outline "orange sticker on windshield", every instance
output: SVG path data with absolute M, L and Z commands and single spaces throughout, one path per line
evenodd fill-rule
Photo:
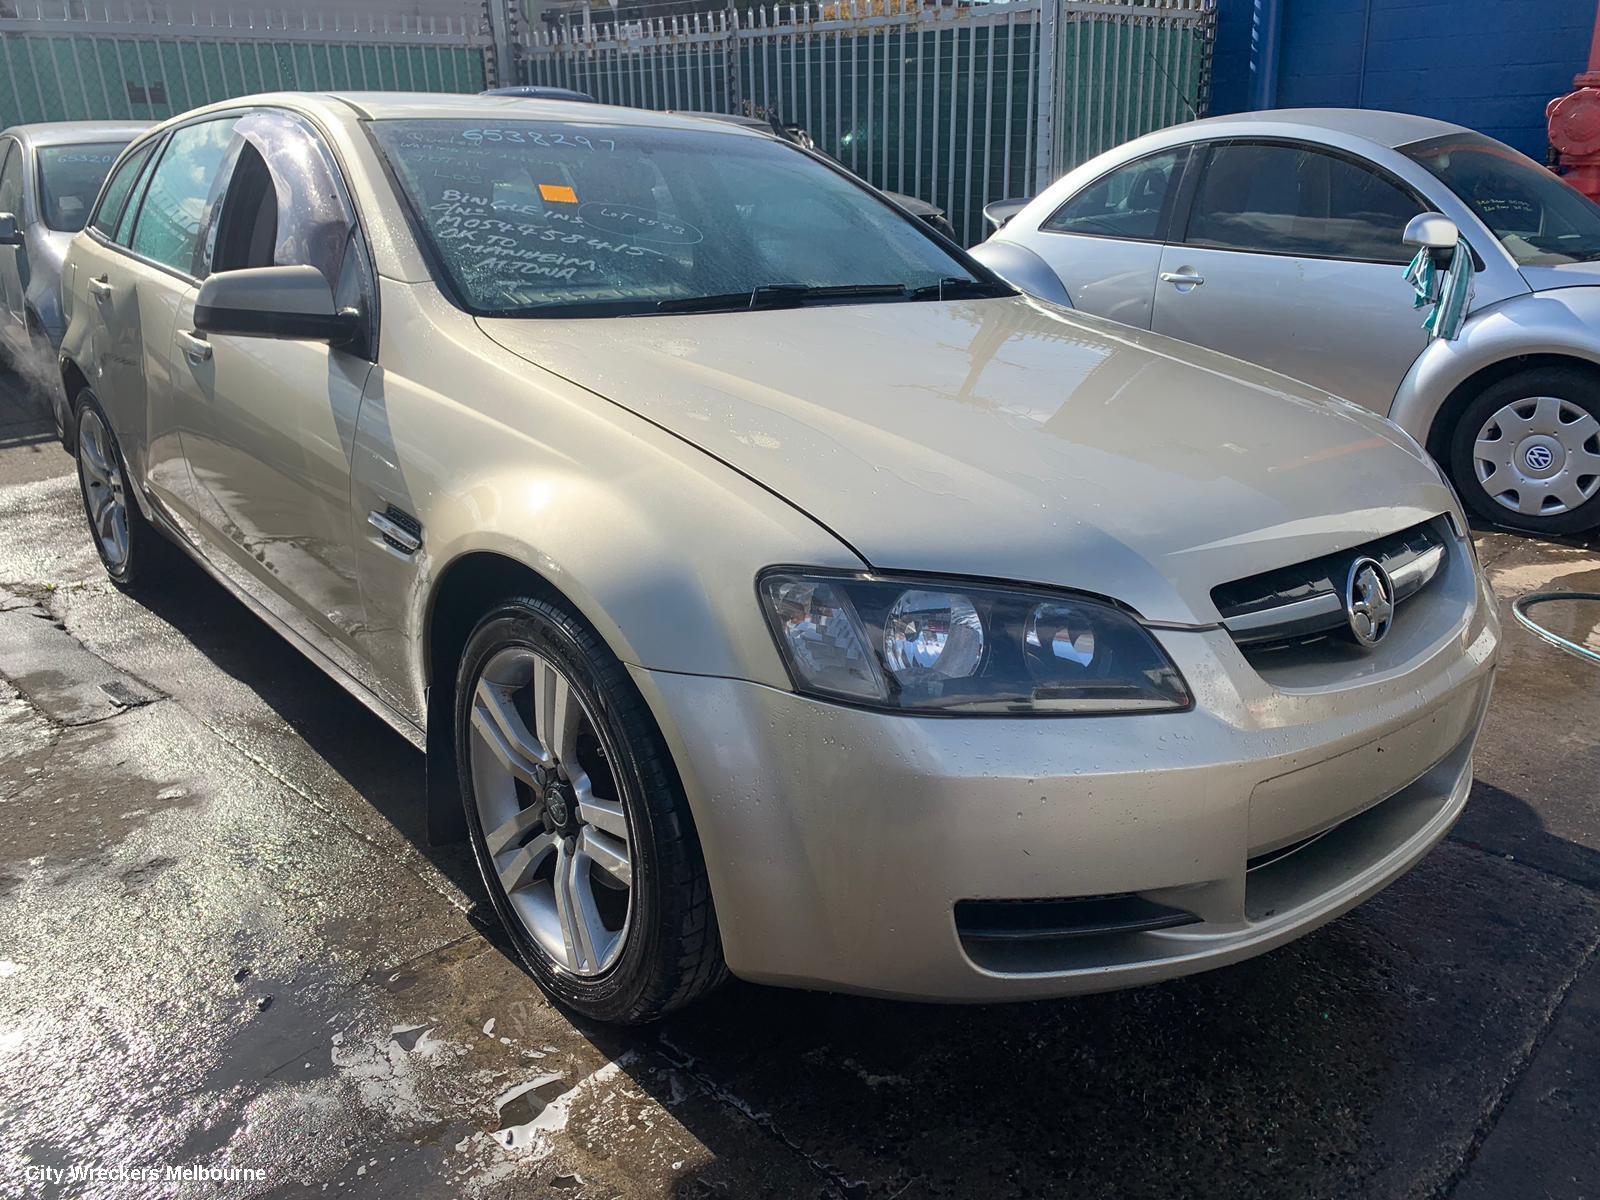
M 539 191 L 543 200 L 553 203 L 577 204 L 578 200 L 574 189 L 568 186 L 540 184 Z

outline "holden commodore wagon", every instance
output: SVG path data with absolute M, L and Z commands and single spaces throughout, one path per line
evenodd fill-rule
M 427 755 L 431 832 L 469 837 L 495 907 L 530 973 L 560 1002 L 599 1020 L 643 1021 L 700 996 L 724 978 L 956 1002 L 1045 997 L 1137 984 L 1230 963 L 1308 932 L 1395 880 L 1443 836 L 1465 805 L 1500 632 L 1456 498 L 1421 446 L 1377 415 L 1256 367 L 1018 294 L 958 247 L 805 149 L 722 122 L 575 103 L 440 96 L 280 94 L 227 102 L 165 122 L 122 155 L 65 264 L 69 327 L 60 358 L 90 534 L 111 578 L 129 590 L 164 586 L 163 555 L 178 547 Z

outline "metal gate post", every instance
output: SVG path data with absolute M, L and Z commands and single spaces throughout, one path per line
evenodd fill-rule
M 1037 52 L 1037 112 L 1035 164 L 1034 194 L 1044 191 L 1056 176 L 1058 155 L 1055 132 L 1057 120 L 1057 86 L 1059 71 L 1059 37 L 1061 10 L 1064 0 L 1041 0 L 1039 16 L 1039 38 Z
M 727 111 L 736 114 L 743 113 L 741 81 L 741 66 L 740 23 L 738 10 L 730 3 L 722 16 L 722 27 L 724 38 L 726 73 Z
M 489 87 L 512 85 L 519 83 L 513 49 L 517 14 L 514 10 L 521 0 L 482 0 L 490 36 L 490 44 L 485 47 L 485 72 Z

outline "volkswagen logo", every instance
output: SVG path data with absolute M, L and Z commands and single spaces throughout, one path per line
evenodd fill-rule
M 1376 646 L 1390 630 L 1395 607 L 1393 582 L 1383 566 L 1373 558 L 1358 558 L 1351 566 L 1344 593 L 1345 614 L 1352 633 L 1361 646 L 1368 648 Z
M 1525 461 L 1528 467 L 1535 471 L 1543 471 L 1548 469 L 1554 461 L 1553 453 L 1549 447 L 1541 444 L 1535 444 L 1527 449 L 1525 453 Z

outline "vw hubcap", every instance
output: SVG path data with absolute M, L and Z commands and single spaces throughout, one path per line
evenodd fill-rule
M 1474 445 L 1474 470 L 1483 490 L 1501 506 L 1524 516 L 1551 516 L 1575 510 L 1600 491 L 1600 421 L 1580 406 L 1558 397 L 1542 396 L 1518 400 L 1499 409 L 1481 427 Z
M 476 809 L 493 868 L 524 931 L 561 967 L 578 976 L 596 976 L 613 965 L 623 949 L 631 913 L 631 832 L 594 718 L 565 673 L 526 647 L 510 647 L 495 654 L 484 669 L 473 694 L 471 718 L 471 768 Z
M 128 531 L 125 486 L 106 428 L 97 413 L 86 408 L 80 420 L 78 434 L 78 465 L 91 527 L 107 563 L 115 570 L 120 569 L 128 559 Z

